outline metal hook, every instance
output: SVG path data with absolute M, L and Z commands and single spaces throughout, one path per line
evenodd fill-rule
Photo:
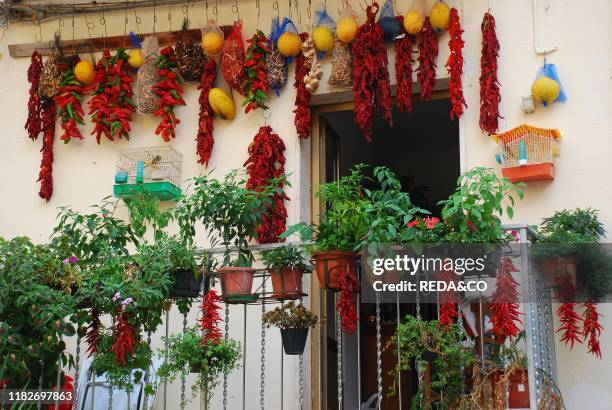
M 280 10 L 279 5 L 277 0 L 274 0 L 273 5 L 273 10 L 276 10 L 277 16 L 278 19 L 280 16 Z
M 172 31 L 172 3 L 168 4 L 168 14 L 167 14 L 169 25 L 169 31 Z
M 136 23 L 136 28 L 139 35 L 140 35 L 140 27 L 141 19 L 137 14 L 135 6 L 133 9 L 134 15 L 134 19 Z
M 234 0 L 234 4 L 232 6 L 232 12 L 237 15 L 237 19 L 240 20 L 240 14 L 238 4 L 238 0 Z
M 156 13 L 156 0 L 153 0 L 153 32 L 155 35 L 156 31 L 157 16 Z

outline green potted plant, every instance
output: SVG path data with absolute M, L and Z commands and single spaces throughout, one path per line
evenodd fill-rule
M 285 245 L 274 249 L 262 252 L 261 259 L 266 268 L 270 273 L 273 290 L 273 297 L 280 300 L 299 298 L 302 294 L 302 279 L 304 271 L 307 269 L 305 260 L 301 249 L 295 246 L 289 245 Z
M 157 239 L 156 246 L 159 252 L 166 255 L 171 266 L 169 272 L 173 280 L 173 285 L 170 291 L 170 297 L 174 299 L 181 298 L 194 298 L 199 296 L 204 283 L 204 294 L 208 289 L 208 279 L 203 276 L 201 267 L 195 256 L 195 246 L 187 244 L 178 237 L 165 235 Z
M 325 211 L 321 214 L 317 224 L 310 224 L 300 223 L 289 227 L 281 237 L 285 238 L 298 232 L 303 240 L 315 239 L 313 255 L 317 277 L 322 287 L 335 290 L 340 289 L 340 280 L 343 273 L 348 272 L 353 278 L 357 279 L 357 263 L 359 257 L 356 252 L 367 234 L 370 223 L 365 210 L 368 200 L 362 187 L 364 176 L 362 172 L 364 165 L 359 165 L 352 169 L 351 174 L 336 181 L 320 185 L 315 192 L 315 196 L 320 199 Z
M 265 313 L 262 317 L 262 321 L 267 327 L 274 326 L 280 329 L 284 350 L 287 355 L 299 355 L 303 354 L 309 328 L 314 327 L 318 320 L 317 316 L 301 304 L 297 304 L 292 301 Z
M 221 281 L 222 294 L 225 299 L 241 300 L 246 296 L 250 296 L 255 269 L 251 267 L 254 260 L 252 252 L 249 248 L 249 240 L 256 235 L 256 230 L 272 201 L 273 194 L 279 191 L 278 184 L 271 182 L 268 186 L 260 187 L 256 190 L 247 189 L 245 185 L 246 181 L 236 170 L 227 174 L 223 180 L 212 179 L 207 176 L 196 178 L 192 195 L 183 199 L 176 210 L 175 215 L 183 234 L 190 241 L 195 234 L 195 223 L 199 221 L 207 231 L 208 239 L 214 244 L 219 244 L 225 248 L 222 267 L 218 271 Z M 235 253 L 237 257 L 231 257 Z

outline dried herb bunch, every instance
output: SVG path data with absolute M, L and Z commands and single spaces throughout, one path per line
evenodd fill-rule
M 184 20 L 181 37 L 177 42 L 175 46 L 175 51 L 178 67 L 178 71 L 185 81 L 200 81 L 204 69 L 205 55 L 201 45 L 199 42 L 195 42 L 189 39 L 187 33 L 187 20 Z
M 318 321 L 318 317 L 301 304 L 297 304 L 293 301 L 292 301 L 280 307 L 278 307 L 271 311 L 265 313 L 262 317 L 263 322 L 267 327 L 274 326 L 283 329 L 301 329 L 314 327 Z
M 38 93 L 41 98 L 52 98 L 58 94 L 61 84 L 62 71 L 59 66 L 62 62 L 63 58 L 60 51 L 56 50 L 52 56 L 50 56 L 44 64 L 41 71 Z

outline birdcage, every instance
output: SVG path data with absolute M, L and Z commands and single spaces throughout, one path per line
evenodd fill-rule
M 502 174 L 512 182 L 521 182 L 554 179 L 555 173 L 554 160 L 559 154 L 559 148 L 558 143 L 561 137 L 559 131 L 555 129 L 544 129 L 523 124 L 511 130 L 493 137 L 499 145 L 499 152 L 496 157 L 498 163 L 502 164 Z
M 138 191 L 146 191 L 163 201 L 174 200 L 181 196 L 182 160 L 182 154 L 168 146 L 158 146 L 133 149 L 128 149 L 121 151 L 117 164 L 117 171 L 115 176 L 114 195 L 121 198 L 128 198 Z

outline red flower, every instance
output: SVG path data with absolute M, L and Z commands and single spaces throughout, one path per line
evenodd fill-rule
M 419 226 L 420 223 L 419 220 L 415 219 L 407 223 L 407 227 L 412 228 Z
M 440 222 L 439 218 L 435 217 L 426 217 L 424 220 L 425 223 L 428 229 L 434 229 L 436 225 Z

